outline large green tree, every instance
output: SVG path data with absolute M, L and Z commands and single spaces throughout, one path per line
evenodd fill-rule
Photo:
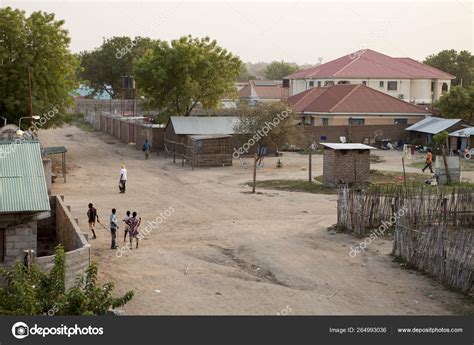
M 284 78 L 284 77 L 293 73 L 297 71 L 299 66 L 295 66 L 283 61 L 274 61 L 271 63 L 265 68 L 264 73 L 265 78 L 273 80 L 280 80 Z
M 214 109 L 219 107 L 221 99 L 235 93 L 235 87 L 234 83 L 241 70 L 242 63 L 238 57 L 219 46 L 215 40 L 211 40 L 207 37 L 203 38 L 195 38 L 187 36 L 170 42 L 162 41 L 156 44 L 152 50 L 147 51 L 144 57 L 136 62 L 134 71 L 140 91 L 145 94 L 148 106 L 160 109 L 164 115 L 176 115 L 189 116 L 196 106 L 201 105 L 205 108 Z
M 28 17 L 21 11 L 7 7 L 0 10 L 0 116 L 6 117 L 9 122 L 17 123 L 20 117 L 29 115 L 28 65 L 31 67 L 32 101 L 33 114 L 41 116 L 49 112 L 48 120 L 41 126 L 45 128 L 61 124 L 65 108 L 74 101 L 69 93 L 76 87 L 75 76 L 77 61 L 74 56 L 69 50 L 70 39 L 67 32 L 64 28 L 64 21 L 55 19 L 55 15 L 43 12 L 34 12 Z M 51 116 L 54 112 L 55 116 Z
M 470 52 L 465 50 L 458 52 L 453 49 L 450 50 L 444 50 L 436 54 L 429 55 L 423 62 L 424 63 L 431 66 L 456 76 L 452 83 L 454 85 L 461 85 L 467 88 L 474 82 L 474 56 Z
M 474 124 L 474 84 L 468 90 L 460 86 L 456 86 L 452 87 L 449 93 L 443 95 L 435 105 L 441 116 L 451 118 L 460 118 L 464 120 L 470 124 Z
M 98 93 L 107 92 L 111 98 L 116 99 L 122 97 L 123 87 L 123 76 L 129 76 L 133 74 L 133 65 L 134 61 L 143 56 L 145 52 L 153 46 L 154 41 L 148 38 L 137 37 L 133 40 L 129 37 L 113 37 L 105 40 L 99 48 L 91 51 L 84 51 L 79 54 L 80 64 L 80 68 L 78 74 L 79 79 L 93 90 L 93 95 Z

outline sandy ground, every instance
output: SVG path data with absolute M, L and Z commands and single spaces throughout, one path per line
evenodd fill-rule
M 251 179 L 251 168 L 245 169 L 235 160 L 233 167 L 192 169 L 153 154 L 146 162 L 142 153 L 103 133 L 82 131 L 74 126 L 41 132 L 40 138 L 45 146 L 65 145 L 68 150 L 69 177 L 65 185 L 60 177 L 53 186 L 53 193 L 64 195 L 83 231 L 87 232 L 87 204 L 92 201 L 98 209 L 102 222 L 106 225 L 112 206 L 123 216 L 126 210 L 137 211 L 145 225 L 173 207 L 173 212 L 141 242 L 139 248 L 119 257 L 110 249 L 110 233 L 99 227 L 97 240 L 91 240 L 94 260 L 98 261 L 101 282 L 114 281 L 119 294 L 131 289 L 136 293 L 134 299 L 122 309 L 125 314 L 142 314 L 165 315 L 188 314 L 206 315 L 211 314 L 274 314 L 288 312 L 293 315 L 378 314 L 452 314 L 462 309 L 463 301 L 459 295 L 448 291 L 431 279 L 416 272 L 405 270 L 392 261 L 390 241 L 378 240 L 372 244 L 366 253 L 355 258 L 348 256 L 349 248 L 359 242 L 355 237 L 326 230 L 336 222 L 336 196 L 263 190 L 253 196 L 243 184 Z M 291 178 L 306 178 L 306 156 L 285 153 L 283 169 L 275 169 L 276 158 L 266 158 L 265 167 L 258 171 L 258 179 Z M 399 152 L 381 152 L 388 161 L 373 166 L 380 169 L 401 170 Z M 118 183 L 121 160 L 128 166 L 127 194 L 118 194 Z M 313 162 L 315 176 L 322 173 L 322 156 L 316 155 Z M 123 225 L 119 232 L 119 238 L 123 237 Z

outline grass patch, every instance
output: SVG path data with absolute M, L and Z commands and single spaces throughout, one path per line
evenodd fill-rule
M 468 160 L 462 158 L 461 157 L 460 162 L 461 171 L 474 171 L 474 159 Z M 415 168 L 420 169 L 424 168 L 425 164 L 424 162 L 415 162 L 410 164 L 407 166 Z
M 336 194 L 338 189 L 325 186 L 317 182 L 309 183 L 308 180 L 265 180 L 263 181 L 257 181 L 257 188 L 269 189 L 286 191 L 297 192 L 303 192 L 321 194 Z M 246 185 L 248 186 L 252 186 L 252 182 L 247 182 Z

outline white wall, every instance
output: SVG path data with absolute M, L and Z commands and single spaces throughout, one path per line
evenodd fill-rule
M 309 89 L 309 82 L 313 80 L 314 87 L 318 87 L 318 81 L 320 81 L 323 87 L 327 81 L 332 81 L 336 84 L 341 81 L 349 81 L 350 84 L 361 84 L 364 80 L 367 86 L 379 91 L 397 98 L 401 95 L 403 95 L 403 100 L 408 101 L 415 99 L 417 103 L 431 103 L 431 79 L 416 79 L 412 80 L 408 79 L 396 79 L 392 78 L 376 79 L 362 79 L 338 78 L 330 79 L 327 78 L 323 79 L 300 79 L 291 81 L 291 95 L 294 95 Z M 437 100 L 441 94 L 441 87 L 445 81 L 450 88 L 450 80 L 436 80 L 437 85 L 435 87 L 435 100 Z M 397 90 L 388 90 L 388 81 L 397 81 Z M 383 87 L 380 87 L 380 82 L 383 81 Z

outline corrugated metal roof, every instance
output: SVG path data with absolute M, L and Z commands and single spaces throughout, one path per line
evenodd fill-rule
M 356 150 L 367 149 L 371 150 L 372 149 L 377 149 L 375 148 L 364 144 L 358 143 L 321 143 L 321 145 L 322 145 L 329 148 L 337 150 Z
M 463 120 L 459 119 L 447 119 L 435 117 L 428 117 L 406 128 L 406 130 L 411 131 L 415 131 L 432 134 L 436 134 L 454 125 Z
M 449 136 L 456 137 L 465 137 L 474 136 L 474 127 L 469 127 L 450 133 Z
M 179 135 L 202 135 L 225 134 L 234 134 L 234 129 L 240 118 L 229 116 L 203 117 L 193 116 L 171 116 L 170 120 L 173 126 L 175 133 Z
M 8 141 L 0 142 L 0 213 L 31 212 L 35 212 L 50 211 L 50 206 L 46 183 L 39 142 L 35 141 L 20 141 L 14 142 Z
M 232 136 L 228 135 L 221 135 L 217 134 L 219 135 L 190 135 L 188 136 L 194 140 L 198 140 L 213 139 L 225 138 L 229 138 Z

